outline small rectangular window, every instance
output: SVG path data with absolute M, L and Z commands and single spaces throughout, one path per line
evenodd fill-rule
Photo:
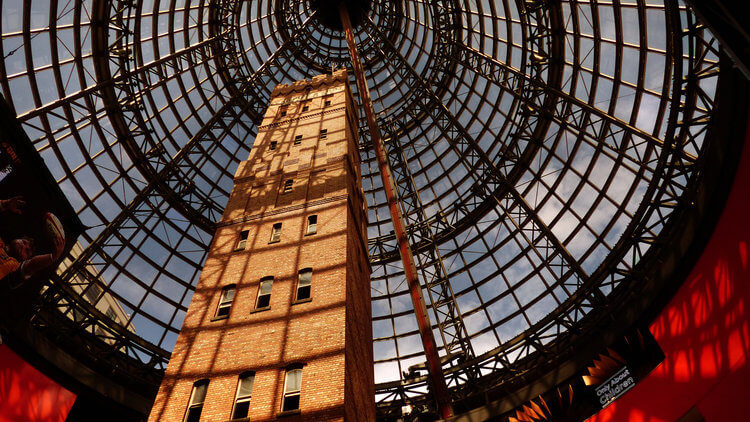
M 272 230 L 271 238 L 269 242 L 269 243 L 273 243 L 281 241 L 280 240 L 282 223 L 277 223 L 273 225 Z
M 333 95 L 328 95 L 324 97 L 324 99 L 323 106 L 326 107 L 331 105 Z
M 185 418 L 185 422 L 198 422 L 201 414 L 209 382 L 208 380 L 201 380 L 194 383 L 191 393 L 188 409 Z
M 326 139 L 327 137 L 327 129 L 321 129 L 320 134 L 320 139 Z
M 87 289 L 85 295 L 89 302 L 95 305 L 99 297 L 102 292 L 102 289 L 96 284 L 90 284 Z
M 301 396 L 301 387 L 302 369 L 297 369 L 287 370 L 285 378 L 284 395 L 282 401 L 282 411 L 289 411 L 299 409 Z
M 113 308 L 111 307 L 107 307 L 105 313 L 106 316 L 113 321 L 117 322 L 118 321 L 119 321 L 117 314 Z
M 316 234 L 317 232 L 317 215 L 309 215 L 307 219 L 307 224 L 306 233 L 304 234 L 309 235 Z
M 240 232 L 240 234 L 238 242 L 235 249 L 236 251 L 243 250 L 245 249 L 247 240 L 249 233 L 248 229 Z
M 284 182 L 283 191 L 283 193 L 287 193 L 292 191 L 293 185 L 293 180 L 291 179 L 289 179 Z
M 306 101 L 302 103 L 302 107 L 301 110 L 302 112 L 306 112 L 309 111 L 310 101 Z
M 271 141 L 268 149 L 272 151 L 276 149 L 277 145 L 277 141 Z
M 273 282 L 273 277 L 267 277 L 261 280 L 258 292 L 258 296 L 256 304 L 256 309 L 266 308 L 270 306 L 270 301 Z
M 289 106 L 281 106 L 279 110 L 279 115 L 280 117 L 284 117 L 287 115 L 288 107 Z
M 297 289 L 296 296 L 297 301 L 308 299 L 311 297 L 311 290 L 312 268 L 306 268 L 299 271 L 299 276 Z
M 232 419 L 236 419 L 247 418 L 249 413 L 251 395 L 254 382 L 254 373 L 248 373 L 240 375 L 238 383 L 234 407 L 232 413 Z
M 230 312 L 231 306 L 235 293 L 235 285 L 231 285 L 223 288 L 221 294 L 219 303 L 216 315 L 218 317 L 228 316 Z
M 302 136 L 301 134 L 295 136 L 293 144 L 295 145 L 299 145 L 301 144 Z

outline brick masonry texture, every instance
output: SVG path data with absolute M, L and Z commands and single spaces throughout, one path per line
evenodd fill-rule
M 216 234 L 150 416 L 149 422 L 184 420 L 193 384 L 199 380 L 210 380 L 200 421 L 225 421 L 230 419 L 240 373 L 255 372 L 255 381 L 250 402 L 249 420 L 320 421 L 370 421 L 375 419 L 372 332 L 368 258 L 366 244 L 366 207 L 362 194 L 353 107 L 345 70 L 276 88 L 248 160 L 241 163 L 235 175 L 235 185 Z M 280 415 L 286 369 L 303 367 L 300 413 Z M 295 301 L 299 271 L 312 267 L 311 300 Z M 222 287 L 235 284 L 236 290 L 228 317 L 216 317 Z M 274 277 L 269 308 L 255 309 L 261 278 Z M 317 215 L 317 233 L 306 234 L 309 215 Z M 281 222 L 281 236 L 278 242 L 271 242 L 273 225 Z M 237 249 L 241 231 L 249 232 L 244 249 Z M 292 180 L 291 191 L 285 191 L 286 180 Z M 295 146 L 296 136 L 302 136 Z

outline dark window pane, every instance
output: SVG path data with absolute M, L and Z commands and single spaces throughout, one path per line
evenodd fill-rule
M 199 421 L 202 410 L 202 406 L 198 406 L 196 407 L 192 407 L 188 410 L 188 414 L 186 420 L 186 422 L 197 422 Z
M 310 298 L 310 291 L 311 289 L 309 285 L 307 286 L 301 286 L 298 288 L 297 295 L 297 300 L 302 300 Z
M 244 401 L 236 403 L 234 411 L 232 417 L 233 419 L 246 418 L 248 415 L 249 411 L 250 401 Z
M 282 411 L 287 411 L 292 410 L 299 409 L 300 397 L 300 395 L 290 395 L 284 397 L 284 401 Z
M 261 295 L 263 296 L 259 296 L 258 301 L 257 308 L 262 308 L 270 306 L 270 295 Z

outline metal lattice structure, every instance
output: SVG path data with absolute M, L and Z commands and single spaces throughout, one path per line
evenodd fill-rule
M 711 141 L 718 88 L 724 72 L 719 44 L 683 3 L 536 1 L 377 1 L 354 31 L 394 178 L 452 396 L 465 409 L 513 386 L 529 385 L 568 358 L 575 348 L 615 326 L 614 317 L 633 299 L 633 291 L 652 289 L 659 254 L 676 240 L 675 227 L 695 212 L 695 202 L 719 143 Z M 307 1 L 191 0 L 84 0 L 80 2 L 1 0 L 0 90 L 87 228 L 80 241 L 83 248 L 51 282 L 29 317 L 31 323 L 94 369 L 117 363 L 117 376 L 133 372 L 146 385 L 159 377 L 177 337 L 215 227 L 231 190 L 234 170 L 247 157 L 273 86 L 351 66 L 343 33 L 321 24 Z M 382 416 L 396 415 L 404 402 L 430 406 L 424 358 L 372 146 L 360 112 L 362 175 L 368 207 L 377 402 Z M 118 301 L 129 317 L 126 326 L 114 323 L 84 295 L 93 284 Z M 68 287 L 84 279 L 82 295 Z

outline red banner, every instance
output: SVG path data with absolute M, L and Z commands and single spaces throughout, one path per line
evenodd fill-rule
M 0 422 L 64 422 L 77 396 L 41 373 L 4 345 L 0 345 Z

